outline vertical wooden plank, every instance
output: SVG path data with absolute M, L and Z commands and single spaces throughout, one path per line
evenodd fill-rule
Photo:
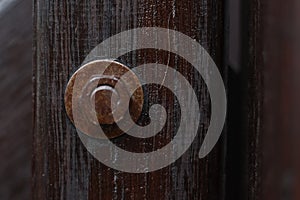
M 263 30 L 262 17 L 263 9 L 261 0 L 255 0 L 244 3 L 244 10 L 247 10 L 248 15 L 247 22 L 248 39 L 245 62 L 246 62 L 248 69 L 248 93 L 247 97 L 248 109 L 249 111 L 247 116 L 248 126 L 248 147 L 247 151 L 248 185 L 248 199 L 263 199 L 260 194 L 263 189 L 261 185 L 262 177 L 262 155 L 263 151 L 262 146 L 263 129 L 264 123 L 263 117 L 264 95 L 264 77 L 263 72 L 264 68 L 263 61 Z
M 249 101 L 253 111 L 249 113 L 250 128 L 252 131 L 249 140 L 249 198 L 254 199 L 300 199 L 299 191 L 300 185 L 299 180 L 299 170 L 300 166 L 298 153 L 299 141 L 299 120 L 300 112 L 298 103 L 300 99 L 299 92 L 299 64 L 300 62 L 298 54 L 299 50 L 299 12 L 300 5 L 298 1 L 294 0 L 284 1 L 259 0 L 250 2 L 250 42 L 249 66 L 252 75 L 249 79 L 250 93 L 250 97 Z
M 135 66 L 139 64 L 153 62 L 168 64 L 182 73 L 194 87 L 201 102 L 201 112 L 203 112 L 200 129 L 197 138 L 189 150 L 174 164 L 161 170 L 145 174 L 132 174 L 120 172 L 104 166 L 90 155 L 80 141 L 74 127 L 67 118 L 63 102 L 64 90 L 68 80 L 74 71 L 78 68 L 85 57 L 98 43 L 115 34 L 135 27 L 154 26 L 175 29 L 193 38 L 205 47 L 223 73 L 226 69 L 222 68 L 223 26 L 223 1 L 217 0 L 205 0 L 201 1 L 191 0 L 180 1 L 176 0 L 140 0 L 136 1 L 102 0 L 81 1 L 77 0 L 67 1 L 55 1 L 35 0 L 34 5 L 35 36 L 34 75 L 34 122 L 33 193 L 34 199 L 202 199 L 222 199 L 224 195 L 223 169 L 224 165 L 221 145 L 219 143 L 206 159 L 199 160 L 198 153 L 209 123 L 210 113 L 210 104 L 209 95 L 204 83 L 200 77 L 186 61 L 170 53 L 158 50 L 142 50 L 125 55 L 119 59 L 129 66 Z M 136 151 L 152 150 L 170 141 L 177 125 L 178 111 L 171 93 L 164 89 L 156 86 L 149 86 L 146 97 L 148 103 L 146 107 L 152 103 L 157 102 L 170 107 L 168 111 L 170 115 L 168 126 L 162 131 L 161 135 L 146 141 L 137 141 L 125 136 L 114 141 L 124 148 L 132 147 Z M 141 120 L 142 124 L 147 122 L 147 112 Z
M 299 174 L 300 165 L 298 152 L 300 143 L 299 130 L 300 109 L 299 104 L 300 100 L 299 89 L 300 83 L 299 78 L 300 68 L 299 49 L 300 43 L 299 36 L 300 32 L 299 25 L 299 10 L 300 6 L 299 1 L 294 0 L 290 0 L 283 2 L 277 1 L 263 0 L 263 24 L 264 30 L 262 39 L 264 46 L 263 50 L 264 66 L 264 119 L 263 154 L 262 199 L 299 199 L 300 179 L 300 172 Z
M 1 162 L 0 167 L 0 199 L 31 199 L 30 192 L 31 188 L 30 186 L 31 170 L 30 166 L 31 162 L 31 121 L 32 115 L 31 100 L 32 84 L 31 86 L 32 73 L 31 62 L 32 56 L 31 52 L 32 42 L 32 33 L 31 1 L 25 0 L 19 0 L 15 1 L 0 1 L 0 57 L 0 91 L 1 95 L 0 102 L 0 158 Z

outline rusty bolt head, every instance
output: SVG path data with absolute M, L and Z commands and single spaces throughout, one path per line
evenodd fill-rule
M 104 138 L 105 136 L 99 132 L 99 123 L 108 138 L 115 138 L 132 127 L 126 125 L 127 130 L 120 130 L 116 124 L 116 122 L 126 124 L 126 119 L 130 117 L 135 121 L 137 121 L 142 111 L 143 101 L 143 91 L 141 87 L 138 88 L 130 98 L 128 89 L 134 84 L 141 86 L 140 82 L 134 73 L 127 67 L 119 62 L 104 60 L 98 60 L 86 64 L 76 71 L 69 81 L 65 93 L 65 105 L 66 111 L 71 121 L 74 123 L 74 113 L 78 116 L 80 116 L 76 121 L 75 127 L 82 132 L 92 137 L 99 138 Z M 120 77 L 126 73 L 129 73 L 129 78 L 121 82 Z M 126 104 L 126 99 L 130 99 L 129 108 Z M 126 116 L 125 113 L 129 110 L 130 116 Z M 114 88 L 118 82 L 118 89 Z M 74 88 L 75 80 L 76 82 L 76 87 Z

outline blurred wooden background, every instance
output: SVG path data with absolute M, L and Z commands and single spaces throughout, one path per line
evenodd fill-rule
M 4 1 L 0 1 L 0 92 L 1 96 L 0 101 L 0 182 L 0 200 L 23 199 L 31 199 L 31 183 L 30 181 L 31 175 L 32 117 L 32 102 L 31 98 L 32 94 L 32 19 L 32 4 L 30 0 Z

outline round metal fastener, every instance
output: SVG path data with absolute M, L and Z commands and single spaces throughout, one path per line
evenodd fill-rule
M 95 138 L 105 138 L 104 134 L 99 132 L 99 124 L 108 138 L 114 138 L 121 135 L 132 127 L 126 123 L 128 117 L 131 117 L 136 122 L 141 115 L 143 104 L 143 91 L 140 83 L 136 75 L 127 67 L 119 62 L 107 60 L 95 60 L 84 65 L 77 70 L 70 79 L 67 85 L 65 93 L 65 107 L 68 116 L 72 122 L 82 133 Z M 129 96 L 129 89 L 134 85 L 138 85 L 139 87 L 133 94 L 132 96 Z M 75 125 L 73 117 L 74 112 L 77 112 L 76 116 L 80 116 Z M 125 129 L 121 130 L 116 124 L 116 122 L 124 124 Z M 120 77 L 126 73 L 126 80 L 120 80 Z M 129 108 L 130 116 L 125 115 L 126 114 Z M 118 82 L 118 89 L 114 88 Z M 129 107 L 126 103 L 129 98 Z M 75 80 L 76 82 L 76 88 L 74 88 Z

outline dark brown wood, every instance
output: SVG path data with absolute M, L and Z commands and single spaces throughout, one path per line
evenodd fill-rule
M 264 78 L 263 73 L 263 44 L 262 39 L 263 29 L 262 20 L 263 6 L 261 0 L 254 0 L 244 4 L 244 10 L 248 15 L 244 27 L 247 33 L 246 40 L 247 42 L 244 47 L 245 49 L 244 62 L 248 69 L 247 82 L 248 89 L 247 100 L 247 106 L 248 110 L 247 119 L 248 128 L 247 151 L 247 159 L 248 199 L 265 199 L 260 196 L 262 189 L 261 185 L 262 177 L 262 140 L 264 120 L 263 119 Z
M 263 60 L 264 68 L 263 72 L 264 76 L 264 104 L 263 108 L 264 116 L 263 137 L 262 135 L 263 147 L 262 186 L 262 199 L 300 199 L 300 162 L 299 155 L 300 137 L 299 135 L 300 125 L 299 121 L 300 117 L 300 92 L 299 94 L 300 81 L 299 77 L 300 71 L 300 59 L 299 55 L 300 45 L 299 13 L 300 5 L 298 0 L 288 0 L 283 3 L 280 1 L 263 0 L 263 18 L 262 22 L 263 32 Z
M 237 1 L 205 0 L 201 1 L 191 0 L 174 1 L 168 0 L 121 0 L 83 1 L 75 0 L 64 2 L 56 1 L 34 0 L 34 9 L 35 38 L 34 45 L 34 126 L 33 183 L 33 199 L 213 199 L 271 199 L 300 199 L 300 164 L 297 152 L 300 145 L 299 130 L 300 103 L 299 88 L 299 51 L 300 43 L 299 14 L 300 4 L 298 0 L 278 1 L 269 0 Z M 115 34 L 132 28 L 146 26 L 157 26 L 177 30 L 195 39 L 203 45 L 216 62 L 226 83 L 228 98 L 228 109 L 227 122 L 221 140 L 206 159 L 199 160 L 197 154 L 208 127 L 210 115 L 210 103 L 208 91 L 202 79 L 185 60 L 171 53 L 159 50 L 148 49 L 129 53 L 119 58 L 121 62 L 132 67 L 145 63 L 158 63 L 167 64 L 181 72 L 194 87 L 200 100 L 202 116 L 198 136 L 189 150 L 175 163 L 164 169 L 146 174 L 131 174 L 116 171 L 105 166 L 92 157 L 81 143 L 73 125 L 68 119 L 64 109 L 63 97 L 67 81 L 78 68 L 88 53 L 100 42 Z M 168 89 L 155 85 L 150 85 L 145 88 L 145 106 L 141 119 L 137 122 L 142 125 L 149 123 L 148 110 L 152 104 L 157 103 L 166 106 L 168 115 L 166 127 L 155 138 L 140 140 L 126 135 L 113 140 L 116 145 L 128 150 L 138 152 L 148 152 L 159 148 L 171 141 L 179 122 L 180 110 L 177 100 Z
M 34 22 L 35 26 L 34 57 L 34 130 L 33 180 L 33 199 L 203 199 L 211 200 L 224 198 L 224 165 L 221 141 L 208 156 L 201 160 L 197 156 L 209 123 L 210 113 L 210 104 L 208 92 L 204 83 L 200 77 L 186 61 L 179 57 L 168 52 L 156 50 L 143 50 L 130 53 L 119 59 L 128 66 L 136 66 L 143 63 L 156 62 L 169 65 L 177 69 L 188 79 L 195 89 L 200 100 L 202 116 L 199 133 L 191 148 L 175 163 L 164 169 L 146 174 L 131 174 L 116 171 L 105 166 L 92 157 L 81 143 L 74 127 L 68 119 L 64 109 L 63 97 L 67 82 L 72 74 L 80 65 L 86 56 L 98 43 L 115 34 L 135 27 L 156 26 L 175 29 L 195 39 L 205 47 L 220 68 L 223 74 L 226 70 L 222 67 L 223 49 L 223 0 L 187 0 L 183 1 L 159 0 L 116 1 L 106 0 L 98 1 L 94 0 L 88 1 L 58 1 L 34 0 Z M 114 142 L 123 148 L 139 152 L 151 151 L 164 145 L 170 141 L 176 129 L 179 117 L 178 108 L 172 94 L 166 89 L 152 84 L 147 89 L 145 113 L 139 123 L 143 124 L 147 123 L 147 108 L 154 103 L 159 103 L 166 106 L 168 115 L 167 125 L 157 137 L 146 140 L 137 140 L 128 136 L 118 138 Z
M 247 117 L 248 130 L 247 149 L 247 159 L 248 199 L 265 199 L 260 196 L 262 190 L 261 186 L 262 170 L 262 146 L 263 124 L 264 123 L 263 116 L 263 104 L 264 92 L 263 60 L 262 25 L 262 14 L 263 10 L 261 0 L 255 0 L 248 3 L 244 3 L 244 9 L 248 15 L 245 29 L 246 29 L 248 37 L 245 38 L 247 42 L 244 47 L 245 49 L 244 62 L 248 69 L 247 82 L 248 89 L 247 100 L 247 106 L 248 110 Z
M 32 55 L 31 51 L 32 47 L 32 28 L 31 5 L 31 1 L 25 0 L 18 0 L 16 1 L 1 1 L 0 4 L 0 69 L 0 91 L 1 95 L 0 102 L 0 192 L 0 200 L 13 199 L 31 199 L 30 194 L 31 189 L 30 185 L 31 167 L 31 131 L 31 121 L 32 115 L 31 98 L 32 86 L 31 82 L 32 76 L 32 70 L 31 65 Z
M 0 80 L 1 78 L 0 91 L 1 95 L 0 102 L 0 153 L 1 162 L 0 167 L 0 199 L 30 199 L 30 179 L 31 171 L 30 167 L 31 159 L 31 115 L 31 94 L 32 90 L 31 81 L 32 76 L 31 67 L 31 61 L 32 57 L 31 50 L 32 47 L 31 42 L 32 21 L 31 16 L 31 2 L 26 0 L 21 1 L 13 1 L 1 2 L 0 13 L 0 24 L 1 28 L 0 35 Z
M 299 119 L 300 114 L 299 105 L 300 100 L 299 91 L 300 82 L 298 77 L 300 72 L 299 47 L 300 41 L 298 37 L 300 33 L 299 24 L 299 11 L 300 5 L 298 0 L 289 0 L 284 2 L 275 0 L 254 0 L 249 5 L 249 52 L 247 60 L 249 61 L 249 106 L 250 110 L 248 118 L 249 122 L 249 129 L 248 150 L 249 154 L 248 161 L 249 198 L 254 199 L 299 199 L 300 177 L 299 169 L 300 169 L 298 150 L 300 144 L 299 129 Z

